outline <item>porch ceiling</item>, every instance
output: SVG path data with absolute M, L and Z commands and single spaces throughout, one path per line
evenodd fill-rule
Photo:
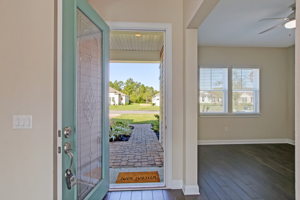
M 160 52 L 164 44 L 164 36 L 163 32 L 155 32 L 131 31 L 127 31 L 121 30 L 123 31 L 112 31 L 111 34 L 110 45 L 111 61 L 114 62 L 160 62 Z

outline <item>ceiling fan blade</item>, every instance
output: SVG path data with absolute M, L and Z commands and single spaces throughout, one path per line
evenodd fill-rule
M 296 16 L 294 11 L 293 13 L 292 13 L 286 18 L 288 22 L 289 21 L 291 21 L 289 20 L 295 19 Z
M 288 7 L 292 10 L 295 10 L 296 8 L 296 3 L 292 4 Z
M 265 18 L 258 20 L 261 21 L 274 20 L 284 20 L 288 19 L 284 17 L 282 18 Z
M 280 26 L 281 26 L 287 22 L 285 20 L 284 22 L 271 27 L 259 33 L 259 34 L 263 34 L 272 30 Z

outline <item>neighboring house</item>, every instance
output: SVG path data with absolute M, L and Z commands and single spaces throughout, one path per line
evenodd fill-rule
M 254 103 L 253 102 L 253 95 L 252 94 L 244 93 L 243 93 L 238 100 L 238 103 L 241 104 L 245 103 L 250 104 Z
M 213 95 L 214 94 L 203 92 L 205 93 L 201 93 L 200 96 L 200 103 L 222 103 L 223 101 L 223 99 L 221 97 Z
M 129 103 L 129 96 L 113 88 L 109 87 L 109 104 L 112 105 L 125 105 Z
M 153 96 L 152 100 L 152 104 L 157 105 L 155 106 L 160 106 L 160 93 L 157 93 L 157 94 Z

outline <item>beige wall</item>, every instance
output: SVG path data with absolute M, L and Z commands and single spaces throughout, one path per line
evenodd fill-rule
M 294 46 L 287 48 L 288 54 L 288 119 L 288 134 L 289 134 L 288 138 L 295 139 L 295 46 Z
M 201 5 L 203 2 L 203 0 L 184 0 L 183 9 L 184 7 L 184 16 L 183 14 L 184 20 L 184 26 L 187 27 L 188 27 L 193 18 Z
M 183 9 L 184 7 L 184 26 L 185 28 L 194 29 L 198 29 L 201 24 L 209 14 L 216 5 L 218 4 L 219 0 L 184 0 Z
M 183 105 L 183 63 L 183 0 L 163 0 L 165 1 L 157 0 L 123 0 L 119 1 L 103 0 L 89 0 L 89 1 L 105 20 L 113 22 L 117 21 L 120 22 L 140 22 L 163 23 L 172 23 L 173 55 L 173 81 L 173 134 L 173 179 L 182 179 L 182 175 L 183 139 L 183 112 L 184 114 Z
M 296 188 L 295 186 L 296 195 L 296 199 L 300 199 L 300 171 L 299 173 L 300 167 L 300 136 L 299 138 L 300 130 L 300 39 L 299 37 L 300 33 L 300 29 L 296 27 L 296 31 L 295 54 L 295 145 L 295 170 L 296 168 L 295 176 Z M 296 19 L 297 27 L 300 27 L 300 12 L 296 12 Z M 296 0 L 296 4 L 297 10 L 300 10 L 300 0 Z
M 256 65 L 261 67 L 261 100 L 260 104 L 261 110 L 261 115 L 256 117 L 199 117 L 199 125 L 198 140 L 222 140 L 255 139 L 270 139 L 285 138 L 294 139 L 293 132 L 293 112 L 294 106 L 292 105 L 293 89 L 293 70 L 294 66 L 293 59 L 293 48 L 245 48 L 223 47 L 199 47 L 199 65 Z
M 1 27 L 0 36 L 0 92 L 1 96 L 0 107 L 0 190 L 1 199 L 30 199 L 35 200 L 39 199 L 48 200 L 53 199 L 53 102 L 54 38 L 54 1 L 40 0 L 15 1 L 7 0 L 1 0 L 0 5 L 1 9 L 0 20 Z M 33 128 L 28 130 L 12 130 L 12 116 L 15 114 L 28 114 L 33 116 Z

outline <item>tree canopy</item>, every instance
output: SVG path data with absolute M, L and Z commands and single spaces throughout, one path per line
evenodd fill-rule
M 152 97 L 159 92 L 152 87 L 148 86 L 146 86 L 143 84 L 139 82 L 134 81 L 131 77 L 124 82 L 122 81 L 114 81 L 113 83 L 111 80 L 109 86 L 129 96 L 130 98 L 130 103 L 149 103 L 152 101 Z

